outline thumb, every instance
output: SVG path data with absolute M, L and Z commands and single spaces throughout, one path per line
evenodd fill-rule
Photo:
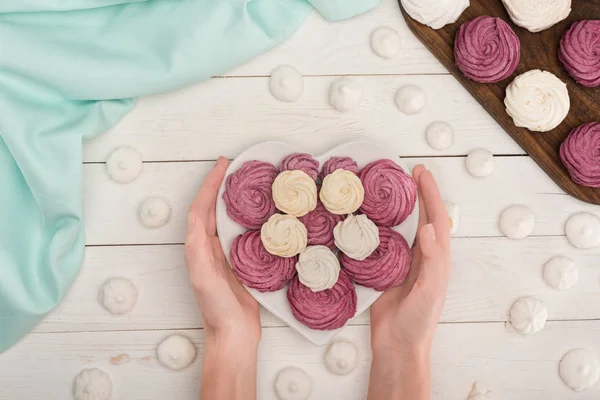
M 420 229 L 419 234 L 419 242 L 422 254 L 426 258 L 432 258 L 435 256 L 438 249 L 438 246 L 436 238 L 435 230 L 432 224 L 426 224 Z
M 188 216 L 187 233 L 185 241 L 185 256 L 188 269 L 192 267 L 197 261 L 199 251 L 204 245 L 203 241 L 206 239 L 206 234 L 203 222 L 199 215 L 194 212 L 190 212 Z

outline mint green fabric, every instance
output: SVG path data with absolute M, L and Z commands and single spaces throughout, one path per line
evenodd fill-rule
M 0 2 L 0 353 L 14 344 L 58 304 L 75 279 L 83 258 L 85 241 L 82 209 L 81 142 L 107 130 L 129 111 L 138 96 L 171 90 L 224 72 L 269 49 L 291 35 L 299 26 L 313 7 L 329 20 L 348 18 L 373 8 L 380 0 L 17 0 Z

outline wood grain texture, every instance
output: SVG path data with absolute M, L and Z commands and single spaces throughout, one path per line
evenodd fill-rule
M 432 74 L 447 73 L 437 59 L 411 34 L 409 29 L 402 21 L 402 16 L 395 0 L 381 0 L 381 4 L 371 11 L 347 20 L 332 22 L 327 21 L 314 10 L 294 35 L 268 52 L 228 72 L 225 76 L 269 76 L 272 70 L 280 64 L 289 64 L 294 66 L 305 75 L 358 75 L 367 74 L 371 75 L 392 74 Z M 376 56 L 370 46 L 370 34 L 380 26 L 393 26 L 401 38 L 401 50 L 394 59 L 389 60 Z
M 123 185 L 112 182 L 106 173 L 104 164 L 86 164 L 83 169 L 84 183 L 84 209 L 87 245 L 184 243 L 187 211 L 202 181 L 214 162 L 173 162 L 145 163 L 141 176 L 131 184 Z M 532 235 L 564 235 L 564 225 L 571 214 L 586 211 L 600 215 L 600 208 L 587 204 L 566 195 L 529 157 L 515 157 L 496 157 L 495 173 L 485 179 L 474 178 L 468 174 L 464 165 L 464 157 L 414 158 L 404 160 L 411 166 L 422 162 L 430 169 L 438 181 L 443 196 L 449 201 L 457 203 L 461 210 L 461 220 L 457 237 L 503 236 L 498 227 L 498 219 L 501 212 L 510 204 L 523 204 L 528 206 L 536 213 L 536 225 Z M 163 227 L 155 229 L 144 228 L 138 221 L 138 207 L 143 200 L 151 195 L 165 198 L 172 207 L 171 220 Z
M 471 0 L 471 6 L 465 11 L 457 22 L 436 31 L 415 21 L 402 10 L 409 27 L 424 44 L 515 140 L 565 192 L 581 200 L 595 204 L 600 204 L 600 189 L 584 187 L 573 182 L 560 159 L 559 152 L 560 145 L 572 129 L 582 124 L 600 120 L 600 88 L 586 88 L 576 83 L 568 74 L 558 59 L 557 53 L 561 37 L 573 21 L 585 19 L 600 19 L 600 0 L 573 0 L 571 14 L 566 20 L 540 33 L 532 33 L 513 24 L 500 0 Z M 481 84 L 466 78 L 455 65 L 453 51 L 455 36 L 461 24 L 482 15 L 498 16 L 512 25 L 521 42 L 521 59 L 515 75 L 496 84 Z M 571 101 L 571 109 L 565 121 L 552 131 L 544 133 L 535 133 L 515 126 L 512 119 L 505 111 L 504 100 L 506 87 L 516 76 L 533 69 L 540 69 L 552 72 L 567 84 Z
M 113 399 L 142 400 L 197 400 L 204 352 L 204 330 L 156 331 L 42 334 L 32 334 L 0 357 L 0 400 L 70 399 L 73 377 L 84 368 L 100 368 L 109 374 L 113 382 Z M 492 392 L 489 398 L 500 400 L 590 400 L 600 398 L 600 384 L 585 392 L 575 393 L 563 384 L 558 375 L 558 364 L 563 355 L 572 348 L 584 348 L 600 356 L 600 321 L 573 321 L 569 322 L 549 322 L 544 330 L 531 337 L 522 336 L 508 331 L 503 323 L 455 324 L 438 326 L 432 352 L 432 400 L 458 400 L 467 398 L 474 381 L 482 381 Z M 310 399 L 319 400 L 331 399 L 364 400 L 367 388 L 370 365 L 370 331 L 368 326 L 348 326 L 341 331 L 337 337 L 355 342 L 359 350 L 359 365 L 349 376 L 335 376 L 326 370 L 323 361 L 325 348 L 317 348 L 303 339 L 292 329 L 283 327 L 264 329 L 258 357 L 258 400 L 277 400 L 272 386 L 276 375 L 284 367 L 294 366 L 302 369 L 313 379 L 313 392 Z M 156 345 L 171 333 L 180 333 L 189 337 L 197 348 L 197 358 L 189 368 L 181 371 L 170 371 L 161 366 L 156 357 Z
M 546 303 L 552 320 L 567 320 L 600 319 L 600 307 L 590 307 L 589 304 L 600 304 L 600 265 L 596 262 L 600 257 L 600 249 L 578 250 L 571 247 L 562 237 L 536 237 L 518 241 L 502 238 L 452 238 L 452 269 L 447 299 L 441 321 L 445 323 L 507 321 L 507 312 L 516 298 L 523 296 L 535 296 Z M 59 306 L 35 328 L 34 332 L 46 332 L 187 329 L 202 327 L 201 316 L 190 286 L 184 262 L 182 245 L 164 245 L 160 246 L 103 246 L 87 248 L 83 267 L 75 283 Z M 138 300 L 135 307 L 130 313 L 120 316 L 110 314 L 97 301 L 98 290 L 105 281 L 114 277 L 124 277 L 131 280 L 138 290 Z M 578 266 L 580 277 L 578 284 L 570 291 L 557 291 L 546 285 L 542 278 L 542 268 L 545 262 L 558 253 L 572 258 Z M 285 326 L 282 322 L 267 311 L 261 309 L 261 322 L 264 327 Z M 350 325 L 369 324 L 368 311 L 350 321 Z
M 428 76 L 355 76 L 351 78 L 363 87 L 364 97 L 359 107 L 350 112 L 342 113 L 332 108 L 328 101 L 329 88 L 336 76 L 304 77 L 304 93 L 298 101 L 292 104 L 278 101 L 269 92 L 267 77 L 213 79 L 178 91 L 141 98 L 131 112 L 109 132 L 86 144 L 83 158 L 85 162 L 104 162 L 115 147 L 122 145 L 133 146 L 143 157 L 144 161 L 208 160 L 223 156 L 233 158 L 252 145 L 265 141 L 283 141 L 309 152 L 322 152 L 344 141 L 368 138 L 382 142 L 404 156 L 465 155 L 476 147 L 484 147 L 496 154 L 525 154 L 494 120 L 451 75 L 432 75 Z M 410 116 L 400 113 L 394 102 L 395 93 L 402 85 L 418 85 L 425 90 L 428 101 L 422 113 Z M 425 128 L 435 120 L 447 121 L 455 130 L 454 144 L 445 151 L 434 150 L 425 142 Z

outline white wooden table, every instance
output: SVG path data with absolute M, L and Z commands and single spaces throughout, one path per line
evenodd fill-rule
M 579 395 L 566 388 L 558 377 L 558 361 L 569 348 L 584 347 L 600 355 L 600 249 L 582 251 L 571 248 L 564 236 L 564 223 L 570 214 L 584 210 L 600 215 L 600 207 L 584 204 L 564 194 L 445 70 L 408 30 L 394 0 L 384 0 L 378 9 L 349 21 L 329 23 L 313 13 L 294 37 L 274 50 L 227 74 L 176 92 L 140 99 L 134 110 L 110 132 L 85 146 L 83 171 L 87 241 L 85 264 L 77 281 L 60 306 L 29 335 L 0 358 L 0 399 L 70 399 L 72 378 L 83 368 L 99 367 L 109 373 L 114 383 L 114 399 L 197 400 L 204 342 L 201 317 L 188 284 L 182 253 L 187 209 L 205 174 L 219 154 L 233 158 L 249 145 L 267 140 L 284 140 L 305 151 L 319 153 L 339 143 L 364 136 L 386 143 L 411 164 L 424 162 L 438 178 L 445 198 L 461 205 L 460 231 L 452 240 L 453 266 L 449 294 L 433 350 L 433 399 L 466 399 L 474 380 L 487 384 L 494 400 L 600 399 L 600 385 Z M 263 336 L 259 354 L 258 399 L 275 399 L 272 384 L 278 369 L 292 365 L 303 369 L 314 379 L 313 399 L 364 399 L 370 363 L 368 314 L 359 315 L 338 336 L 355 342 L 360 350 L 360 365 L 349 377 L 336 377 L 327 372 L 322 362 L 324 349 L 316 348 L 267 312 L 262 312 Z M 505 321 L 512 302 L 524 295 L 536 296 L 547 304 L 551 318 L 544 330 L 531 338 L 508 332 Z M 139 291 L 139 303 L 130 314 L 118 317 L 109 314 L 96 302 L 97 290 L 107 278 L 121 276 L 132 279 Z M 161 339 L 177 331 L 189 336 L 198 348 L 196 363 L 182 372 L 173 372 L 160 367 L 154 351 Z M 131 145 L 143 155 L 145 163 L 142 177 L 130 185 L 117 185 L 107 178 L 104 162 L 111 150 L 120 145 Z M 305 76 L 305 92 L 296 104 L 278 103 L 268 92 L 269 71 L 281 63 L 295 65 Z M 531 238 L 513 242 L 500 235 L 497 218 L 506 205 L 521 203 L 534 209 L 538 221 Z M 352 75 L 365 89 L 364 101 L 357 111 L 343 115 L 331 109 L 327 101 L 328 84 L 339 75 Z M 556 253 L 574 258 L 580 268 L 580 280 L 576 287 L 563 293 L 548 288 L 542 280 L 542 265 Z M 136 220 L 137 205 L 145 198 L 156 195 L 167 198 L 173 209 L 172 220 L 164 229 L 146 230 Z M 369 46 L 370 33 L 380 25 L 392 26 L 402 37 L 402 52 L 390 62 L 373 55 Z M 425 88 L 429 105 L 421 114 L 409 117 L 398 112 L 393 101 L 396 89 L 409 82 Z M 471 179 L 464 167 L 464 156 L 476 147 L 484 147 L 496 154 L 496 171 L 487 179 Z M 424 141 L 424 128 L 435 120 L 447 121 L 455 127 L 455 144 L 445 152 L 433 151 Z

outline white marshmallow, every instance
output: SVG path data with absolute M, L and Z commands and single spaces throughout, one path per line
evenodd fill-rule
M 567 18 L 571 11 L 571 0 L 503 0 L 504 5 L 511 19 L 515 24 L 524 28 L 532 32 L 539 32 L 546 29 Z
M 456 22 L 465 9 L 470 5 L 469 0 L 400 0 L 405 11 L 415 20 L 434 29 L 439 29 L 448 24 Z

